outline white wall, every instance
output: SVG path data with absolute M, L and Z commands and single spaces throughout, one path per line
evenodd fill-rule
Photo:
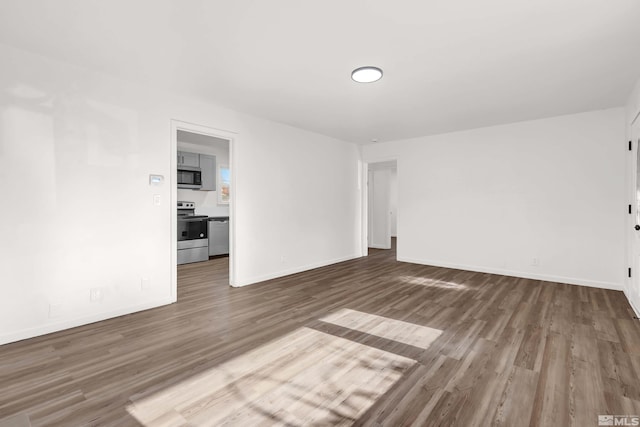
M 205 191 L 186 189 L 177 189 L 177 200 L 194 202 L 196 206 L 195 211 L 197 215 L 220 216 L 229 216 L 229 205 L 222 204 L 218 204 L 217 191 Z M 218 164 L 224 164 L 229 165 L 229 143 L 213 142 L 207 146 L 203 145 L 184 142 L 178 140 L 178 149 L 195 153 L 212 155 L 216 157 L 216 169 Z
M 440 135 L 366 146 L 363 150 L 364 161 L 398 158 L 398 234 L 398 260 L 609 288 L 622 289 L 626 270 L 624 254 L 625 186 L 624 109 L 619 108 Z M 533 265 L 535 257 L 540 265 Z
M 236 285 L 243 285 L 360 256 L 360 220 L 361 210 L 358 183 L 358 151 L 357 146 L 286 126 L 276 126 L 267 120 L 253 119 L 250 126 L 244 128 L 241 137 L 255 143 L 237 143 L 231 156 L 240 160 L 234 164 L 236 181 L 231 188 L 236 190 L 236 244 L 243 249 L 241 262 L 237 266 L 238 275 Z
M 171 118 L 237 133 L 234 143 L 236 247 L 235 266 L 239 285 L 357 256 L 360 239 L 357 176 L 358 150 L 354 145 L 145 87 L 134 85 L 94 72 L 0 45 L 0 196 L 4 203 L 0 213 L 0 289 L 0 344 L 171 302 L 171 232 L 171 214 L 175 208 L 171 188 Z M 163 174 L 167 180 L 162 187 L 149 187 L 148 174 Z M 100 302 L 89 302 L 90 288 L 101 288 L 104 296 Z M 162 197 L 162 206 L 153 206 L 154 193 Z M 149 278 L 150 288 L 142 290 L 141 281 Z
M 630 125 L 633 120 L 640 114 L 640 79 L 638 79 L 628 99 L 625 110 L 626 114 L 626 123 L 627 131 L 630 132 Z

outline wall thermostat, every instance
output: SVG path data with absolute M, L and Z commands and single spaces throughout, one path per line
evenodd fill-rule
M 162 185 L 162 184 L 164 181 L 164 176 L 162 175 L 155 175 L 151 174 L 150 176 L 149 174 L 149 184 L 153 186 L 157 186 Z

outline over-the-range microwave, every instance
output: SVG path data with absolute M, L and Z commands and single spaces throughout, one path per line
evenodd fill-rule
M 196 189 L 200 189 L 202 186 L 202 176 L 200 168 L 192 168 L 182 167 L 177 170 L 177 188 Z

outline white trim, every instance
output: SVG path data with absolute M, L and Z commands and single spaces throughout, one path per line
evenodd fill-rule
M 636 317 L 639 317 L 640 319 L 640 307 L 638 307 L 634 302 L 632 297 L 628 294 L 626 288 L 624 291 L 624 296 L 628 297 L 627 298 L 627 301 L 629 301 L 629 306 L 630 304 L 631 308 L 636 315 Z
M 250 278 L 236 282 L 235 287 L 241 287 L 260 283 L 269 280 L 284 277 L 290 275 L 315 269 L 355 259 L 360 258 L 361 254 L 354 254 L 346 256 L 314 263 L 303 266 L 293 268 Z
M 238 269 L 238 260 L 236 254 L 236 204 L 238 188 L 237 181 L 236 143 L 235 138 L 229 138 L 229 163 L 231 179 L 230 188 L 229 215 L 230 220 L 229 229 L 229 281 L 229 286 L 235 286 Z
M 369 164 L 376 163 L 395 161 L 396 166 L 397 179 L 399 183 L 400 169 L 400 162 L 397 156 L 374 158 L 369 159 L 365 161 L 362 158 L 362 151 L 360 148 L 362 169 L 361 177 L 363 184 L 360 186 L 361 196 L 361 252 L 362 256 L 368 256 L 368 247 L 377 248 L 373 245 L 369 245 L 368 232 L 369 234 L 368 213 L 368 190 Z M 400 222 L 399 208 L 396 214 L 396 231 Z M 390 249 L 387 247 L 383 247 L 382 249 Z
M 634 152 L 632 143 L 632 149 L 630 155 L 625 156 L 625 197 L 631 206 L 632 210 L 630 215 L 625 215 L 624 225 L 625 253 L 625 264 L 622 268 L 627 268 L 633 266 L 633 236 L 631 232 L 629 232 L 635 224 L 636 208 L 634 201 L 635 197 L 634 192 L 634 169 L 633 165 L 636 153 Z M 632 288 L 632 278 L 626 278 L 624 286 L 625 292 L 625 296 L 628 288 Z M 631 136 L 629 136 L 629 142 L 631 142 Z
M 174 302 L 177 300 L 177 242 L 176 238 L 177 230 L 177 212 L 176 208 L 177 198 L 177 185 L 175 184 L 177 179 L 177 131 L 180 130 L 211 136 L 229 141 L 229 164 L 231 175 L 232 189 L 230 197 L 229 210 L 230 225 L 229 236 L 229 285 L 234 286 L 237 269 L 237 263 L 235 239 L 235 204 L 237 188 L 236 182 L 235 151 L 235 138 L 239 133 L 201 125 L 175 119 L 171 119 L 171 160 L 170 158 L 171 176 L 170 182 L 171 188 L 171 199 L 170 203 L 171 213 L 171 267 L 172 271 L 171 278 L 171 296 Z
M 636 121 L 640 115 L 640 110 L 627 128 L 627 134 L 632 145 L 632 150 L 625 163 L 626 172 L 625 177 L 627 192 L 632 208 L 632 215 L 626 215 L 625 226 L 625 246 L 627 265 L 635 271 L 638 267 L 637 262 L 637 237 L 633 228 L 636 224 L 636 218 L 638 214 L 636 205 L 637 171 L 637 162 L 639 146 L 634 141 L 638 136 L 635 131 Z M 640 307 L 638 306 L 639 296 L 635 290 L 637 281 L 636 272 L 634 276 L 626 279 L 624 292 L 627 300 L 637 316 L 640 317 Z
M 361 193 L 360 200 L 361 233 L 360 248 L 361 256 L 368 256 L 368 189 L 368 167 L 366 163 L 359 159 L 358 165 L 359 177 L 359 184 L 358 188 Z
M 440 261 L 415 259 L 402 257 L 398 257 L 398 261 L 431 266 L 450 268 L 469 271 L 486 273 L 537 280 L 574 285 L 592 287 L 620 291 L 624 290 L 623 284 L 595 281 L 585 279 L 556 276 L 509 270 L 459 264 Z
M 182 130 L 189 131 L 197 133 L 211 136 L 223 139 L 233 139 L 239 133 L 233 131 L 211 127 L 211 126 L 202 125 L 176 119 L 171 119 L 171 122 L 175 124 Z
M 169 298 L 163 298 L 161 299 L 115 310 L 56 322 L 8 333 L 0 336 L 0 345 L 6 344 L 47 334 L 67 330 L 73 328 L 82 326 L 137 312 L 168 305 L 176 301 Z
M 387 250 L 391 248 L 383 245 L 371 244 L 369 246 L 370 248 L 379 249 Z M 392 237 L 394 237 L 393 235 Z
M 177 301 L 177 208 L 176 210 L 177 202 L 177 132 L 179 122 L 171 119 L 170 150 L 170 177 L 169 181 L 170 189 L 170 201 L 169 205 L 170 213 L 170 260 L 171 264 L 170 291 L 170 296 L 173 301 Z
M 640 306 L 635 305 L 634 299 L 627 289 L 624 289 L 624 293 L 630 305 L 636 316 L 636 317 L 640 318 Z

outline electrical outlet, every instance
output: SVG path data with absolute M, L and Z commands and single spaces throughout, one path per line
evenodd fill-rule
M 280 258 L 280 262 L 283 263 L 287 262 L 286 261 L 286 259 L 284 255 L 283 254 Z
M 92 288 L 90 291 L 90 301 L 93 302 L 97 302 L 102 301 L 103 297 L 103 289 L 101 288 Z
M 533 258 L 532 261 L 532 266 L 539 266 L 539 258 Z
M 141 288 L 144 292 L 144 290 L 148 290 L 151 287 L 150 280 L 149 278 L 142 278 L 141 281 Z

